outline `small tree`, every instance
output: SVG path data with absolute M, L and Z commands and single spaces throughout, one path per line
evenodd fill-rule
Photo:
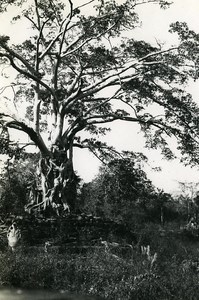
M 167 143 L 167 137 L 175 135 L 179 143 L 179 147 L 183 154 L 188 154 L 192 161 L 198 161 L 197 153 L 198 147 L 198 108 L 189 95 L 182 89 L 182 85 L 186 83 L 190 76 L 194 79 L 198 79 L 198 35 L 188 29 L 187 24 L 175 23 L 170 30 L 179 33 L 180 45 L 165 50 L 159 46 L 155 47 L 143 41 L 134 40 L 131 36 L 126 38 L 125 33 L 134 29 L 138 25 L 139 19 L 135 9 L 139 5 L 158 4 L 162 7 L 168 5 L 168 1 L 158 0 L 126 0 L 123 4 L 119 4 L 115 1 L 93 0 L 76 5 L 74 1 L 34 0 L 30 1 L 20 0 L 3 0 L 0 4 L 0 11 L 9 10 L 10 6 L 17 6 L 20 13 L 13 18 L 11 22 L 19 22 L 23 20 L 31 30 L 27 30 L 27 38 L 22 44 L 13 44 L 11 38 L 7 36 L 0 36 L 0 56 L 2 67 L 9 64 L 17 73 L 16 78 L 10 85 L 14 92 L 14 104 L 21 103 L 27 108 L 25 117 L 10 113 L 0 112 L 0 123 L 2 127 L 1 152 L 8 153 L 8 142 L 11 129 L 25 133 L 40 152 L 40 158 L 38 171 L 39 175 L 36 184 L 38 190 L 42 189 L 42 198 L 39 204 L 36 197 L 31 209 L 45 209 L 49 207 L 56 210 L 60 208 L 67 210 L 75 210 L 76 187 L 77 179 L 73 166 L 74 147 L 87 148 L 101 159 L 113 150 L 98 140 L 98 136 L 106 133 L 107 129 L 105 125 L 117 120 L 138 123 L 145 134 L 148 147 L 156 148 L 159 144 L 166 157 L 173 157 Z M 151 112 L 151 105 L 158 106 L 161 113 L 157 114 Z M 81 133 L 86 131 L 92 135 L 87 138 L 82 138 Z
M 193 217 L 197 219 L 198 209 L 198 193 L 199 183 L 189 182 L 179 182 L 179 184 L 181 195 L 181 201 L 186 205 L 186 209 L 187 221 L 189 221 L 191 217 Z
M 0 176 L 0 217 L 6 217 L 10 215 L 24 215 L 24 206 L 26 206 L 28 202 L 28 196 L 27 192 L 31 187 L 34 182 L 34 176 L 36 164 L 38 160 L 36 157 L 32 157 L 25 160 L 21 159 L 14 162 L 9 159 L 5 162 L 4 169 Z
M 83 185 L 82 196 L 84 204 L 84 209 L 88 212 L 118 221 L 130 223 L 134 222 L 137 215 L 143 219 L 147 217 L 148 210 L 147 208 L 151 200 L 155 194 L 155 188 L 147 177 L 145 172 L 141 169 L 141 160 L 145 160 L 144 156 L 139 153 L 125 153 L 124 158 L 116 159 L 111 160 L 107 165 L 101 168 L 98 176 L 90 183 Z
M 157 189 L 157 190 L 150 204 L 151 206 L 150 210 L 150 214 L 154 221 L 158 221 L 161 225 L 163 227 L 165 223 L 165 221 L 170 220 L 172 220 L 178 215 L 176 209 L 174 200 L 171 195 L 172 194 L 166 193 L 161 189 Z

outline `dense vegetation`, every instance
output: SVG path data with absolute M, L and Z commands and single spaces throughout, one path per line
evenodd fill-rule
M 155 0 L 113 1 L 93 0 L 79 4 L 75 1 L 33 0 L 29 2 L 22 0 L 5 0 L 0 2 L 0 13 L 17 11 L 10 19 L 14 26 L 21 24 L 27 28 L 24 33 L 24 39 L 18 44 L 13 36 L 0 35 L 0 63 L 5 77 L 10 75 L 4 69 L 12 70 L 16 75 L 10 83 L 1 89 L 2 98 L 8 106 L 12 103 L 13 110 L 0 110 L 0 126 L 1 130 L 0 153 L 19 157 L 28 144 L 36 146 L 39 153 L 38 165 L 35 169 L 34 187 L 30 192 L 31 208 L 33 211 L 50 209 L 75 212 L 76 207 L 78 179 L 74 171 L 74 148 L 88 149 L 102 161 L 106 162 L 115 157 L 117 151 L 99 139 L 109 131 L 110 122 L 130 122 L 137 125 L 144 134 L 147 148 L 160 148 L 165 157 L 172 158 L 173 154 L 169 146 L 170 136 L 175 137 L 179 149 L 183 155 L 182 159 L 189 163 L 198 163 L 198 108 L 191 95 L 187 92 L 186 87 L 190 80 L 197 80 L 199 75 L 198 68 L 199 64 L 197 56 L 198 42 L 198 34 L 189 29 L 186 24 L 177 22 L 171 25 L 170 32 L 178 35 L 178 41 L 174 47 L 167 48 L 160 43 L 153 45 L 142 40 L 133 39 L 133 32 L 140 22 L 136 7 L 151 5 L 158 5 L 162 8 L 168 7 L 171 1 Z M 21 132 L 28 138 L 22 140 L 23 146 L 14 138 Z M 12 91 L 13 99 L 7 91 Z
M 18 287 L 26 289 L 36 289 L 41 288 L 59 291 L 101 296 L 107 299 L 197 299 L 198 291 L 199 268 L 198 253 L 198 228 L 184 227 L 188 217 L 195 217 L 196 207 L 190 206 L 188 211 L 187 202 L 194 202 L 182 193 L 175 199 L 170 195 L 156 189 L 148 179 L 141 166 L 140 156 L 133 153 L 126 153 L 126 159 L 115 159 L 101 169 L 99 174 L 91 183 L 83 185 L 79 193 L 79 212 L 83 219 L 85 214 L 91 214 L 102 218 L 102 227 L 105 227 L 105 219 L 122 224 L 127 224 L 136 236 L 136 240 L 129 240 L 122 234 L 113 235 L 110 231 L 103 242 L 98 234 L 99 228 L 92 237 L 96 225 L 87 225 L 87 234 L 85 239 L 85 230 L 80 231 L 81 239 L 71 242 L 66 242 L 60 234 L 51 236 L 51 244 L 46 252 L 44 245 L 48 239 L 47 235 L 38 245 L 21 242 L 14 254 L 8 248 L 5 234 L 1 234 L 0 263 L 0 283 L 2 287 Z M 20 186 L 22 191 L 31 181 L 32 164 L 27 165 L 19 161 L 19 165 L 11 163 L 1 180 L 1 215 L 2 219 L 8 218 L 10 213 L 26 215 L 22 209 L 18 196 Z M 33 229 L 41 239 L 43 229 L 34 224 Z M 70 221 L 72 236 L 76 228 Z M 64 230 L 66 236 L 69 232 L 69 223 Z M 4 199 L 10 199 L 9 207 Z M 77 222 L 82 222 L 77 214 L 76 218 Z M 31 177 L 25 176 L 20 176 L 27 173 Z M 197 190 L 195 190 L 195 198 L 197 199 Z M 48 225 L 47 231 L 52 231 Z M 11 184 L 15 178 L 15 184 Z M 25 204 L 28 198 L 24 198 Z
M 179 39 L 177 46 L 167 49 L 158 42 L 156 46 L 126 36 L 127 31 L 133 31 L 139 23 L 139 17 L 135 10 L 138 5 L 159 4 L 162 9 L 170 5 L 166 0 L 128 0 L 121 4 L 116 1 L 92 0 L 79 5 L 74 1 L 35 0 L 28 2 L 24 0 L 3 0 L 0 4 L 0 14 L 17 7 L 18 15 L 13 16 L 12 22 L 28 22 L 31 28 L 23 42 L 17 45 L 10 36 L 0 35 L 0 61 L 3 71 L 8 64 L 17 74 L 13 82 L 0 90 L 2 97 L 19 109 L 21 105 L 26 113 L 22 116 L 10 111 L 0 111 L 0 154 L 6 155 L 5 169 L 0 178 L 0 285 L 24 288 L 44 288 L 97 295 L 110 299 L 197 299 L 199 274 L 198 245 L 199 229 L 198 222 L 199 202 L 198 185 L 181 183 L 181 193 L 175 197 L 155 187 L 147 177 L 142 165 L 147 160 L 141 153 L 125 152 L 120 153 L 99 139 L 109 131 L 109 124 L 115 121 L 124 121 L 139 124 L 148 148 L 160 148 L 164 156 L 170 160 L 174 156 L 169 146 L 170 136 L 175 138 L 182 155 L 181 160 L 194 165 L 198 164 L 199 108 L 185 88 L 190 80 L 199 80 L 199 61 L 198 57 L 199 35 L 188 28 L 187 24 L 177 22 L 171 25 L 170 32 L 177 33 Z M 82 149 L 87 148 L 104 164 L 96 177 L 89 183 L 83 183 L 74 170 L 73 161 L 75 147 Z M 7 246 L 6 232 L 8 225 L 18 220 L 22 238 L 14 253 Z M 29 140 L 22 145 L 12 139 L 12 130 L 26 134 Z M 25 150 L 29 144 L 36 146 L 39 153 L 29 154 Z M 13 90 L 14 99 L 7 98 L 6 89 Z M 91 15 L 85 12 L 87 8 Z
M 175 197 L 155 187 L 149 179 L 143 169 L 144 162 L 147 159 L 141 153 L 123 152 L 123 158 L 116 158 L 111 160 L 108 164 L 101 167 L 99 173 L 90 183 L 84 183 L 81 179 L 79 182 L 77 208 L 76 213 L 92 214 L 94 216 L 112 220 L 119 223 L 126 224 L 133 228 L 136 224 L 148 222 L 152 222 L 160 224 L 164 227 L 164 223 L 175 220 L 184 222 L 188 221 L 192 217 L 197 218 L 198 214 L 198 185 L 183 183 L 187 186 L 184 188 L 182 183 L 178 183 L 181 188 L 181 192 Z M 24 161 L 24 160 L 13 161 L 9 160 L 5 163 L 5 168 L 0 177 L 0 205 L 1 211 L 0 216 L 4 218 L 9 217 L 10 214 L 17 215 L 22 215 L 27 214 L 30 198 L 29 190 L 34 183 L 34 168 L 37 163 L 38 155 L 30 157 Z M 51 212 L 49 216 L 59 216 L 55 213 Z M 44 216 L 43 211 L 38 215 Z
M 24 249 L 19 249 L 15 254 L 1 251 L 0 256 L 0 284 L 4 287 L 8 286 L 29 289 L 36 289 L 40 288 L 67 291 L 80 294 L 99 295 L 107 299 L 141 299 L 178 299 L 183 300 L 198 299 L 198 293 L 199 266 L 198 255 L 198 242 L 194 242 L 190 240 L 166 233 L 166 237 L 160 237 L 157 226 L 148 226 L 142 230 L 142 236 L 140 243 L 137 247 L 124 249 L 119 247 L 112 249 L 108 252 L 102 247 L 89 247 L 86 252 L 74 253 L 68 248 L 64 253 L 60 253 L 53 248 L 47 253 L 44 252 L 44 247 Z M 150 244 L 150 256 L 140 250 L 146 239 Z

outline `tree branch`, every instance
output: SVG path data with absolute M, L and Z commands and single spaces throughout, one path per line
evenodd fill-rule
M 39 62 L 41 59 L 39 55 L 39 53 L 40 39 L 41 39 L 43 35 L 43 31 L 44 27 L 46 24 L 50 19 L 49 17 L 46 21 L 44 21 L 39 32 L 39 35 L 37 39 L 37 43 L 36 56 L 36 70 L 38 73 L 39 69 Z
M 105 100 L 103 103 L 98 104 L 86 111 L 86 113 L 84 115 L 85 118 L 88 114 L 89 116 L 90 111 L 91 113 L 92 111 L 97 109 L 101 107 L 107 103 L 111 100 L 116 97 L 116 96 L 119 92 L 121 90 L 121 86 L 114 94 L 114 95 Z
M 39 57 L 39 58 L 41 61 L 44 57 L 52 47 L 60 36 L 63 34 L 63 30 L 62 32 L 58 33 L 56 37 L 51 41 L 47 47 Z
M 91 0 L 79 6 L 75 7 L 75 9 L 78 9 L 88 5 L 89 4 L 95 1 L 96 0 Z
M 71 0 L 68 0 L 70 5 L 70 8 L 69 19 L 66 23 L 63 31 L 62 38 L 60 43 L 59 50 L 57 57 L 57 61 L 55 67 L 53 79 L 55 91 L 56 89 L 57 91 L 58 71 L 61 59 L 61 54 L 64 42 L 67 29 L 68 26 L 72 18 L 73 4 Z
M 76 85 L 77 85 L 78 81 L 80 81 L 80 79 L 82 74 L 82 70 L 81 69 L 79 73 L 72 83 L 68 91 L 68 96 L 70 96 L 73 92 Z M 77 90 L 77 95 L 79 93 L 81 86 L 81 84 L 80 84 L 78 89 Z M 67 103 L 66 104 L 67 106 Z
M 35 9 L 37 18 L 38 28 L 40 31 L 41 27 L 40 16 L 38 6 L 38 1 L 36 0 L 34 0 L 35 5 Z
M 22 69 L 15 64 L 13 57 L 8 54 L 4 53 L 0 53 L 0 57 L 4 57 L 8 58 L 8 59 L 10 62 L 11 66 L 15 69 L 21 74 L 25 75 L 27 78 L 31 79 L 36 82 L 40 84 L 45 88 L 52 94 L 50 95 L 56 96 L 53 90 L 39 78 L 32 74 L 27 72 L 27 71 Z
M 72 46 L 76 43 L 81 39 L 81 37 L 74 42 L 70 45 L 68 47 L 65 52 L 65 54 L 64 52 L 61 56 L 61 58 L 67 57 L 65 56 L 70 55 L 82 48 L 83 46 L 89 42 L 94 39 L 97 39 L 104 35 L 113 29 L 116 24 L 113 24 L 113 25 L 108 28 L 108 29 L 96 36 L 94 36 L 84 41 L 81 45 L 74 49 L 68 52 L 67 52 L 71 47 Z
M 24 123 L 16 120 L 8 122 L 6 124 L 7 127 L 11 128 L 25 132 L 40 150 L 42 154 L 46 156 L 50 156 L 50 152 L 46 146 L 41 136 L 35 132 L 32 128 L 28 126 Z
M 169 135 L 167 131 L 165 130 L 167 129 L 173 132 L 175 130 L 176 134 L 178 131 L 180 134 L 180 130 L 166 124 L 159 120 L 155 120 L 154 118 L 150 118 L 149 120 L 145 120 L 144 118 L 140 117 L 137 118 L 128 116 L 120 116 L 116 114 L 109 114 L 105 115 L 95 115 L 85 119 L 88 125 L 91 124 L 100 124 L 112 122 L 118 120 L 126 121 L 131 122 L 135 122 L 139 123 L 143 125 L 159 127 L 157 128 L 164 130 L 167 135 Z M 98 121 L 97 119 L 102 119 Z M 89 121 L 90 119 L 90 123 Z
M 151 58 L 149 57 L 155 56 L 160 54 L 165 53 L 178 49 L 177 47 L 174 47 L 166 50 L 165 50 L 153 52 L 144 56 L 141 58 L 130 63 L 126 63 L 128 64 L 120 69 L 122 70 L 118 72 L 116 72 L 105 77 L 103 79 L 83 90 L 81 91 L 87 95 L 88 90 L 89 92 L 91 89 L 93 93 L 94 92 L 102 90 L 104 87 L 109 86 L 114 83 L 116 79 L 114 78 L 120 76 L 120 81 L 121 80 L 124 80 L 125 76 L 126 75 L 121 76 L 123 74 L 128 71 L 132 68 L 135 70 L 135 67 L 141 66 L 144 64 L 139 64 L 146 59 Z M 132 75 L 128 75 L 128 77 L 132 76 L 135 77 L 135 75 L 136 74 L 130 74 Z M 110 78 L 110 82 L 108 84 L 107 82 Z M 141 74 L 139 72 L 136 76 Z M 104 85 L 101 84 L 105 83 Z M 101 87 L 98 86 L 102 85 Z M 119 66 L 118 69 L 120 68 Z
M 36 76 L 40 76 L 40 74 L 36 72 L 36 71 L 23 57 L 16 52 L 9 48 L 5 43 L 1 43 L 0 46 L 10 54 L 10 57 L 14 57 L 20 60 L 25 67 L 26 67 L 29 72 L 30 70 L 30 73 Z
M 38 31 L 39 29 L 35 22 L 26 14 L 26 15 L 23 16 L 28 19 L 34 26 Z

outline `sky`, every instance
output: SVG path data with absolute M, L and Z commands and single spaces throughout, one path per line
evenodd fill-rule
M 199 168 L 195 167 L 194 168 L 186 167 L 179 163 L 179 159 L 171 161 L 165 161 L 161 155 L 159 150 L 149 150 L 144 147 L 143 135 L 139 131 L 139 127 L 134 124 L 117 122 L 111 125 L 112 131 L 104 138 L 109 144 L 115 146 L 117 150 L 125 150 L 142 152 L 149 157 L 148 163 L 145 167 L 148 176 L 156 186 L 163 189 L 167 192 L 176 192 L 178 189 L 178 182 L 198 182 L 199 174 Z M 164 10 L 160 10 L 159 6 L 152 4 L 140 5 L 137 9 L 141 22 L 141 26 L 132 32 L 127 32 L 126 35 L 155 44 L 158 42 L 164 43 L 166 49 L 177 42 L 177 37 L 168 32 L 169 26 L 172 22 L 179 21 L 187 22 L 192 30 L 199 31 L 199 0 L 173 0 L 173 3 L 169 9 Z M 75 168 L 80 176 L 86 181 L 92 180 L 97 174 L 99 169 L 100 163 L 93 155 L 86 150 L 76 150 L 74 157 Z M 3 15 L 0 20 L 0 34 L 14 35 L 17 42 L 23 40 L 25 33 L 28 28 L 26 23 L 21 24 L 20 27 L 16 24 L 11 27 L 8 22 L 8 15 Z M 198 96 L 199 88 L 199 84 L 194 84 L 190 83 L 189 90 L 192 94 L 195 100 L 199 103 Z M 0 89 L 8 80 L 0 76 Z M 4 111 L 13 109 L 13 104 L 5 106 L 4 102 Z M 156 172 L 151 169 L 155 167 L 162 167 L 162 172 Z M 175 141 L 173 138 L 171 147 L 175 148 Z M 123 0 L 117 0 L 117 2 L 123 2 Z M 6 73 L 7 69 L 2 71 Z M 2 110 L 2 101 L 0 107 Z
M 178 182 L 198 182 L 199 176 L 199 168 L 197 167 L 192 168 L 188 166 L 185 167 L 180 161 L 180 155 L 176 152 L 178 159 L 170 161 L 166 161 L 161 155 L 159 150 L 149 150 L 144 147 L 144 140 L 142 135 L 139 131 L 139 127 L 134 124 L 118 122 L 112 126 L 112 131 L 107 135 L 105 140 L 115 147 L 119 150 L 127 150 L 141 152 L 148 156 L 148 163 L 145 167 L 148 176 L 156 186 L 168 192 L 174 193 L 179 190 L 179 186 Z M 164 10 L 160 10 L 159 6 L 154 4 L 141 5 L 137 8 L 142 26 L 131 32 L 127 33 L 127 36 L 133 35 L 135 38 L 149 42 L 157 46 L 157 41 L 163 43 L 165 48 L 168 48 L 177 42 L 177 36 L 168 32 L 169 26 L 172 22 L 180 21 L 187 22 L 190 28 L 196 31 L 199 31 L 199 0 L 174 0 L 169 9 Z M 90 154 L 87 158 L 87 163 L 86 163 L 84 153 L 78 153 L 75 161 L 75 165 L 86 181 L 90 180 L 98 173 L 99 162 Z M 188 89 L 194 97 L 195 101 L 199 102 L 197 98 L 199 94 L 199 83 L 190 83 Z M 153 170 L 154 167 L 161 167 L 162 171 L 158 172 Z M 172 143 L 173 148 L 175 149 L 175 141 L 173 138 Z M 89 169 L 92 164 L 92 173 Z

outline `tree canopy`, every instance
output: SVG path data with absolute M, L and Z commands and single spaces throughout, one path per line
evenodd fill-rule
M 123 152 L 124 158 L 119 158 L 111 160 L 107 165 L 100 168 L 100 172 L 92 182 L 83 185 L 81 198 L 84 210 L 90 213 L 112 219 L 116 221 L 125 222 L 129 223 L 134 221 L 136 214 L 140 219 L 147 210 L 147 206 L 149 206 L 151 201 L 154 197 L 156 192 L 155 188 L 147 177 L 146 173 L 142 169 L 143 161 L 147 160 L 141 153 Z
M 126 223 L 131 225 L 137 225 L 145 221 L 149 221 L 158 222 L 164 225 L 165 220 L 171 220 L 177 216 L 176 209 L 176 204 L 171 195 L 166 193 L 162 190 L 157 189 L 147 177 L 147 174 L 144 172 L 143 167 L 147 160 L 141 153 L 123 152 L 123 158 L 112 159 L 107 165 L 102 167 L 96 177 L 90 182 L 83 185 L 81 193 L 81 203 L 83 211 L 107 218 L 119 222 Z
M 9 141 L 9 129 L 14 129 L 26 133 L 39 150 L 43 159 L 41 170 L 45 178 L 49 177 L 49 183 L 43 192 L 47 197 L 55 184 L 55 180 L 66 186 L 68 181 L 74 180 L 73 163 L 73 147 L 88 148 L 102 161 L 107 154 L 115 155 L 114 149 L 99 141 L 99 137 L 107 132 L 109 123 L 117 120 L 138 123 L 145 134 L 147 146 L 154 148 L 159 146 L 166 157 L 171 158 L 172 154 L 167 143 L 167 138 L 174 134 L 177 139 L 179 148 L 187 161 L 198 164 L 198 108 L 191 96 L 184 88 L 190 78 L 198 80 L 198 51 L 199 35 L 189 29 L 185 23 L 176 23 L 171 25 L 170 31 L 179 34 L 179 44 L 169 49 L 163 48 L 159 44 L 155 47 L 142 40 L 134 40 L 132 32 L 139 23 L 139 17 L 136 12 L 136 6 L 152 3 L 158 4 L 163 8 L 169 5 L 169 1 L 157 0 L 126 0 L 122 4 L 112 0 L 92 0 L 83 2 L 79 4 L 75 1 L 34 0 L 27 2 L 23 0 L 3 0 L 0 5 L 0 11 L 4 12 L 14 5 L 18 7 L 19 14 L 13 17 L 12 22 L 19 22 L 23 19 L 30 24 L 32 30 L 27 30 L 27 38 L 22 44 L 16 44 L 10 37 L 5 35 L 0 37 L 0 57 L 2 66 L 9 65 L 17 72 L 16 79 L 9 85 L 14 89 L 14 103 L 22 102 L 26 109 L 26 114 L 24 119 L 13 114 L 9 114 L 2 111 L 0 115 L 0 121 L 2 133 L 0 143 L 2 152 L 13 153 Z M 91 134 L 89 138 L 82 138 L 81 133 L 86 131 Z M 155 114 L 152 109 L 154 105 L 158 107 L 159 115 Z M 62 166 L 67 164 L 67 168 Z

